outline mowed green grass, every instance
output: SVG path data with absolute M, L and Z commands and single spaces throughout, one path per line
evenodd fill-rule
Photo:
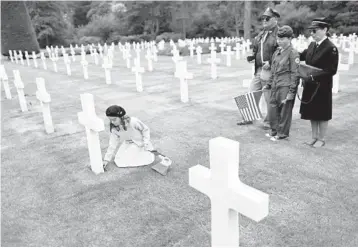
M 210 246 L 210 199 L 188 185 L 188 169 L 198 164 L 209 167 L 209 140 L 220 135 L 240 142 L 240 163 L 239 176 L 242 182 L 270 195 L 269 216 L 258 223 L 240 215 L 240 246 L 358 246 L 358 169 L 357 165 L 358 125 L 357 111 L 358 107 L 357 63 L 349 71 L 340 73 L 341 92 L 334 96 L 334 118 L 330 123 L 326 146 L 320 149 L 311 149 L 301 143 L 310 139 L 310 124 L 300 119 L 298 113 L 299 101 L 296 101 L 290 140 L 272 144 L 258 124 L 245 127 L 235 125 L 240 119 L 233 97 L 245 92 L 246 88 L 242 87 L 242 79 L 251 77 L 251 66 L 243 60 L 235 61 L 230 69 L 225 66 L 225 56 L 218 70 L 219 79 L 210 80 L 210 64 L 196 65 L 196 58 L 187 58 L 189 71 L 194 73 L 194 79 L 189 81 L 189 92 L 190 102 L 186 104 L 180 102 L 179 80 L 173 77 L 174 67 L 170 57 L 159 57 L 159 61 L 154 64 L 154 71 L 143 73 L 144 92 L 136 93 L 134 75 L 126 66 L 117 49 L 111 84 L 106 86 L 103 69 L 93 64 L 93 59 L 88 55 L 90 80 L 83 80 L 82 70 L 78 60 L 72 64 L 73 75 L 68 77 L 62 59 L 58 63 L 59 72 L 54 74 L 52 63 L 48 63 L 48 71 L 4 62 L 10 81 L 12 100 L 6 100 L 2 89 L 1 102 L 1 246 Z M 121 104 L 130 115 L 138 117 L 150 127 L 154 145 L 173 160 L 173 165 L 167 177 L 156 173 L 149 166 L 123 169 L 110 164 L 108 172 L 96 176 L 88 168 L 89 160 L 85 130 L 78 122 L 77 113 L 81 111 L 80 93 L 93 93 L 97 115 L 105 121 L 107 129 L 99 134 L 103 155 L 107 149 L 109 128 L 104 112 L 110 104 Z M 39 104 L 33 95 L 28 98 L 34 105 L 29 112 L 21 113 L 12 78 L 12 69 L 19 69 L 24 83 L 34 83 L 36 77 L 44 77 L 48 91 L 52 97 L 51 110 L 56 132 L 49 135 L 45 134 Z M 146 67 L 146 62 L 142 56 L 142 65 Z M 209 56 L 203 56 L 204 63 Z

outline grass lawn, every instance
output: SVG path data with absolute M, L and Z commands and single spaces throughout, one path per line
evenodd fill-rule
M 310 139 L 310 126 L 308 121 L 301 120 L 298 111 L 300 102 L 296 99 L 290 140 L 274 143 L 265 137 L 259 123 L 252 126 L 237 126 L 236 122 L 242 119 L 232 98 L 248 90 L 242 86 L 242 79 L 251 79 L 251 65 L 244 60 L 234 61 L 231 68 L 225 67 L 225 56 L 218 68 L 218 80 L 210 79 L 210 65 L 205 62 L 209 55 L 203 55 L 203 65 L 196 65 L 196 58 L 187 58 L 189 72 L 194 72 L 194 79 L 189 81 L 189 104 L 180 103 L 179 79 L 174 78 L 174 66 L 170 57 L 164 56 L 154 63 L 154 71 L 143 73 L 143 93 L 136 92 L 134 73 L 127 69 L 117 46 L 111 84 L 106 86 L 103 68 L 93 63 L 93 58 L 87 55 L 89 80 L 84 80 L 79 57 L 71 64 L 73 76 L 67 76 L 65 66 L 61 57 L 58 64 L 58 73 L 53 72 L 52 62 L 48 64 L 48 71 L 42 70 L 42 62 L 38 60 L 39 68 L 23 66 L 4 61 L 14 99 L 8 101 L 1 90 L 1 246 L 210 246 L 210 199 L 188 185 L 188 169 L 198 164 L 209 167 L 209 140 L 220 135 L 240 142 L 240 163 L 239 178 L 245 183 L 270 195 L 269 216 L 258 223 L 240 215 L 240 246 L 358 246 L 358 128 L 358 80 L 358 64 L 353 65 L 349 71 L 340 73 L 341 92 L 334 96 L 333 118 L 330 123 L 326 146 L 320 149 L 308 148 L 301 143 Z M 118 104 L 124 107 L 129 115 L 136 116 L 150 127 L 153 145 L 173 160 L 173 166 L 166 177 L 156 173 L 149 166 L 123 169 L 110 164 L 108 172 L 96 176 L 89 169 L 89 158 L 85 130 L 78 122 L 77 113 L 81 111 L 80 93 L 93 93 L 97 115 L 105 120 L 106 130 L 99 134 L 103 156 L 107 148 L 109 136 L 109 124 L 104 112 L 109 105 Z M 36 77 L 43 77 L 52 99 L 51 108 L 55 132 L 49 135 L 45 134 L 41 110 L 34 96 L 27 97 L 33 104 L 29 112 L 21 113 L 13 82 L 12 69 L 19 69 L 24 84 L 34 83 Z M 147 63 L 142 52 L 142 66 L 146 67 Z

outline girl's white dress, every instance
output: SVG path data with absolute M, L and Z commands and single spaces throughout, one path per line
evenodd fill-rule
M 148 127 L 136 117 L 130 117 L 130 122 L 128 126 L 126 131 L 121 129 L 119 132 L 114 126 L 110 135 L 109 146 L 103 160 L 109 161 L 112 159 L 114 152 L 121 139 L 123 142 L 120 146 L 115 156 L 114 160 L 115 164 L 119 167 L 133 167 L 147 165 L 153 163 L 155 159 L 155 155 L 148 151 L 154 149 L 152 144 L 150 141 L 150 131 Z M 143 146 L 143 143 L 148 143 L 147 151 Z

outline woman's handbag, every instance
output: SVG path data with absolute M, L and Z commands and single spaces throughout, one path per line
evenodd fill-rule
M 302 78 L 309 78 L 309 77 L 317 75 L 318 73 L 322 71 L 322 69 L 312 66 L 304 64 L 300 64 L 298 70 L 298 75 L 301 79 L 302 81 Z M 304 104 L 308 104 L 312 101 L 318 90 L 320 86 L 320 84 L 319 82 L 315 82 L 316 86 L 316 88 L 309 101 L 302 101 L 297 91 L 297 95 L 298 99 Z M 305 84 L 303 84 L 303 87 L 305 87 Z

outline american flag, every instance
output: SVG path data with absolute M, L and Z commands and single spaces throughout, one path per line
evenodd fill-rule
M 245 121 L 251 121 L 260 119 L 263 117 L 259 108 L 256 103 L 255 98 L 256 97 L 262 93 L 262 91 L 257 91 L 253 92 L 250 92 L 243 95 L 238 96 L 234 98 L 237 105 L 239 109 L 239 111 Z

